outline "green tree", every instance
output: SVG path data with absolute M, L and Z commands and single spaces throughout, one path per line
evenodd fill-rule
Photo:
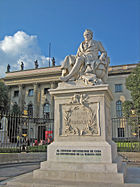
M 129 117 L 134 113 L 132 113 L 134 109 L 134 105 L 132 101 L 124 101 L 126 102 L 122 103 L 122 106 L 123 116 L 128 117 Z
M 15 103 L 12 108 L 11 113 L 15 115 L 19 115 L 20 113 L 20 108 L 17 103 Z
M 1 79 L 0 81 L 0 111 L 5 111 L 6 113 L 9 109 L 9 101 L 8 92 L 8 88 Z
M 128 102 L 126 102 L 123 104 L 127 106 L 124 107 L 128 109 L 126 110 L 130 110 L 134 109 L 136 114 L 139 115 L 140 115 L 140 62 L 131 74 L 130 74 L 126 80 L 126 87 L 129 91 L 130 90 L 132 98 L 132 102 L 131 103 L 127 101 Z

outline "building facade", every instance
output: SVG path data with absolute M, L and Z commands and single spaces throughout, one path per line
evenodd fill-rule
M 14 105 L 18 105 L 23 115 L 27 115 L 34 118 L 39 118 L 54 119 L 54 99 L 49 93 L 49 89 L 56 88 L 59 82 L 60 82 L 59 78 L 61 74 L 61 66 L 53 66 L 55 67 L 40 68 L 36 69 L 24 70 L 6 73 L 4 80 L 5 84 L 9 87 L 10 107 L 11 111 Z M 122 116 L 122 103 L 126 100 L 131 100 L 131 96 L 129 91 L 126 88 L 125 84 L 125 80 L 128 76 L 133 70 L 136 66 L 136 64 L 130 64 L 128 65 L 110 66 L 108 75 L 109 75 L 108 79 L 108 83 L 113 94 L 114 98 L 111 105 L 111 117 L 113 118 Z M 32 138 L 36 138 L 40 127 L 37 123 L 36 125 L 31 125 L 35 133 L 33 133 Z M 115 134 L 116 138 L 122 130 L 114 129 Z M 122 134 L 123 136 L 123 131 Z
M 19 107 L 21 112 L 23 113 L 27 111 L 27 114 L 32 117 L 36 118 L 37 117 L 42 117 L 53 118 L 53 105 L 54 107 L 53 99 L 50 95 L 48 90 L 54 88 L 56 88 L 59 81 L 59 77 L 61 73 L 60 67 L 52 67 L 50 68 L 44 68 L 29 70 L 19 71 L 6 73 L 6 77 L 4 79 L 5 83 L 9 88 L 10 106 L 10 110 L 12 110 L 12 108 L 16 103 Z
M 122 103 L 127 100 L 131 100 L 131 96 L 130 91 L 126 88 L 125 83 L 126 79 L 136 66 L 136 64 L 128 64 L 128 65 L 110 66 L 109 68 L 109 72 L 108 83 L 113 94 L 114 98 L 111 104 L 111 116 L 112 118 L 117 117 L 122 117 Z

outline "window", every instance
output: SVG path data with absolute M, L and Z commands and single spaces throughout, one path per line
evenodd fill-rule
M 28 116 L 33 117 L 33 106 L 34 105 L 30 104 L 28 106 Z
M 49 103 L 45 103 L 43 107 L 43 114 L 45 119 L 49 119 L 50 115 L 50 104 Z
M 119 99 L 116 103 L 116 116 L 118 117 L 122 117 L 122 103 Z
M 122 84 L 115 84 L 115 92 L 122 92 Z
M 44 88 L 44 95 L 49 93 L 49 90 L 48 92 L 49 88 Z
M 28 94 L 28 96 L 33 96 L 34 92 L 34 90 L 33 89 L 29 89 Z
M 45 136 L 46 126 L 38 126 L 38 140 L 40 141 L 41 140 L 45 140 Z
M 14 93 L 14 97 L 18 97 L 19 95 L 19 90 L 15 90 Z
M 118 128 L 118 137 L 124 137 L 124 128 Z

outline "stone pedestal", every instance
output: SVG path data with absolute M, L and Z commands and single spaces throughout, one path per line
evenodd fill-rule
M 110 90 L 108 85 L 86 86 L 81 80 L 74 82 L 60 83 L 57 89 L 50 90 L 50 94 L 54 96 L 55 104 L 55 112 L 54 110 L 55 117 L 54 132 L 55 130 L 54 142 L 48 146 L 47 161 L 41 164 L 41 169 L 34 171 L 33 176 L 35 178 L 54 180 L 71 181 L 103 182 L 106 183 L 123 183 L 124 179 L 123 166 L 120 158 L 118 157 L 117 152 L 116 144 L 112 140 L 112 136 L 111 134 L 112 130 L 110 114 L 110 103 L 113 98 Z

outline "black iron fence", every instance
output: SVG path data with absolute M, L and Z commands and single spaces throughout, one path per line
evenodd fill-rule
M 50 144 L 53 140 L 54 136 L 54 124 L 53 119 L 37 118 L 30 117 L 26 116 L 19 116 L 10 114 L 6 114 L 2 113 L 4 114 L 0 114 L 0 149 L 3 150 L 7 148 L 11 149 L 11 148 L 16 151 L 32 151 L 34 150 L 39 151 L 44 150 L 46 149 L 46 145 Z
M 0 152 L 5 152 L 10 151 L 8 152 L 35 151 L 46 151 L 46 149 L 47 145 L 51 143 L 53 141 L 54 137 L 54 121 L 53 119 L 41 118 L 35 118 L 27 116 L 20 116 L 8 114 L 0 113 Z M 132 152 L 140 151 L 140 117 L 131 117 L 129 118 L 112 118 L 112 139 L 117 143 L 118 151 L 134 151 Z
M 124 151 L 135 152 L 139 152 L 140 150 L 140 117 L 136 116 L 138 117 L 134 116 L 136 117 L 122 118 L 113 118 L 112 121 L 112 139 L 117 143 L 118 151 Z

